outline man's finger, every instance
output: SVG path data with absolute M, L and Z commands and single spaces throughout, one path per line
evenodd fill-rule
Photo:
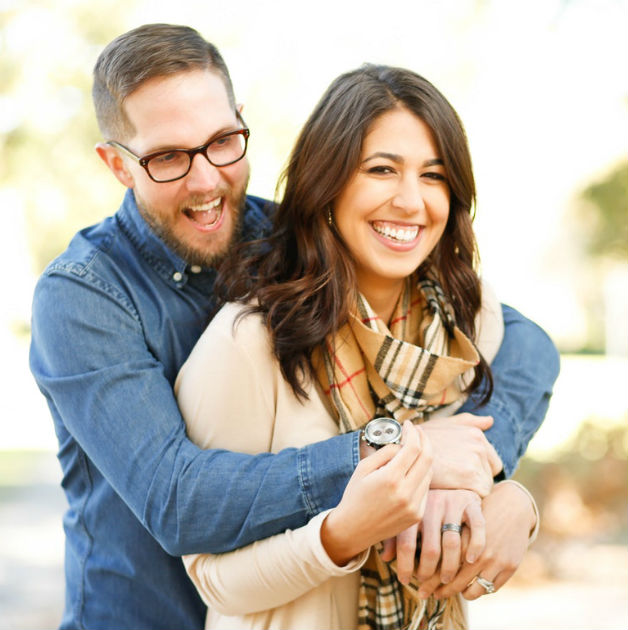
M 489 464 L 493 477 L 495 476 L 503 470 L 503 463 L 497 452 L 492 444 L 488 443 L 489 450 L 488 459 Z
M 469 413 L 464 413 L 451 417 L 455 419 L 457 424 L 462 425 L 475 427 L 484 431 L 488 430 L 493 425 L 494 421 L 492 416 L 480 416 Z

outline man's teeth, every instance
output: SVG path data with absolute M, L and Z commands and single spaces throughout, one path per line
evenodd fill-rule
M 409 242 L 415 239 L 419 231 L 419 227 L 415 226 L 403 228 L 399 227 L 397 228 L 385 225 L 372 224 L 374 230 L 379 233 L 388 238 L 390 238 L 400 242 Z
M 220 197 L 210 202 L 202 205 L 192 206 L 191 205 L 190 209 L 195 212 L 207 212 L 212 210 L 216 208 L 221 204 L 222 198 Z

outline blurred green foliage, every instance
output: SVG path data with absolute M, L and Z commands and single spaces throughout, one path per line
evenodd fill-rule
M 100 138 L 91 103 L 91 74 L 97 55 L 105 44 L 127 27 L 122 21 L 128 3 L 115 0 L 108 3 L 107 20 L 95 19 L 90 5 L 79 3 L 65 4 L 60 10 L 53 0 L 25 0 L 0 12 L 0 101 L 8 113 L 0 130 L 0 188 L 20 191 L 19 196 L 26 222 L 27 233 L 36 271 L 41 271 L 50 260 L 65 248 L 72 235 L 80 228 L 97 221 L 117 208 L 122 192 L 92 149 Z M 58 46 L 54 38 L 62 38 L 65 46 Z
M 590 253 L 597 258 L 610 258 L 628 261 L 628 160 L 625 160 L 614 168 L 604 177 L 590 184 L 581 194 L 582 205 L 580 209 L 580 214 L 587 228 L 587 235 L 586 240 Z

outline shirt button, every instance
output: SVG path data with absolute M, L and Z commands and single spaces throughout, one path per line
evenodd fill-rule
M 192 265 L 190 268 L 190 270 L 191 272 L 196 274 L 200 273 L 202 269 L 200 266 L 196 265 Z
M 177 272 L 174 273 L 172 277 L 175 282 L 177 282 L 181 281 L 183 277 L 182 273 L 181 273 L 177 271 Z

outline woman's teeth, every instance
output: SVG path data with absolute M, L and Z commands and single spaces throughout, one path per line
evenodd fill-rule
M 414 240 L 417 236 L 419 230 L 419 226 L 395 227 L 388 225 L 383 225 L 372 223 L 373 229 L 380 234 L 388 238 L 401 242 L 409 242 Z

